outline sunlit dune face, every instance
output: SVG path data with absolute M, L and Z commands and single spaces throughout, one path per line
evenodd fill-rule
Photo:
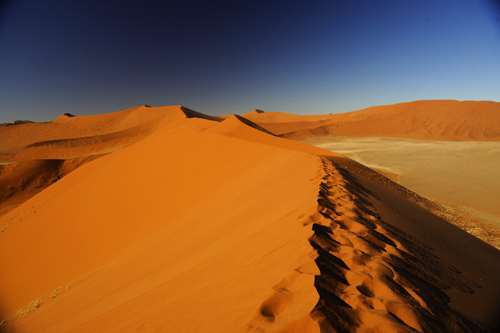
M 257 120 L 264 115 L 279 128 L 279 122 L 294 118 L 293 126 L 328 123 L 330 115 L 303 119 L 298 116 L 254 112 L 247 116 L 212 117 L 180 106 L 153 108 L 144 106 L 107 115 L 84 117 L 61 116 L 51 123 L 8 126 L 0 135 L 5 138 L 0 175 L 4 209 L 0 221 L 0 296 L 1 329 L 18 332 L 159 331 L 192 332 L 275 332 L 438 331 L 444 327 L 456 332 L 466 326 L 471 331 L 494 331 L 497 317 L 496 304 L 499 295 L 500 251 L 431 213 L 434 204 L 363 165 L 328 149 L 353 142 L 344 140 L 318 147 L 282 138 Z M 432 144 L 427 142 L 423 153 L 417 154 L 422 162 L 429 156 Z M 405 146 L 396 143 L 392 149 L 411 148 L 413 141 L 406 139 Z M 393 168 L 391 175 L 404 177 Z M 377 157 L 384 153 L 369 152 Z

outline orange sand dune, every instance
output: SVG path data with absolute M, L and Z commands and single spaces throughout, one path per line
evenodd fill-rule
M 297 151 L 313 153 L 323 155 L 339 156 L 339 155 L 323 149 L 297 142 L 277 137 L 272 133 L 266 130 L 241 116 L 233 115 L 218 124 L 217 124 L 207 130 L 213 133 L 217 133 L 249 141 Z
M 300 130 L 301 131 L 309 129 L 314 129 L 326 124 L 328 124 L 335 120 L 335 121 L 339 121 L 345 118 L 345 115 L 341 114 L 330 115 L 310 115 L 304 116 L 293 114 L 278 112 L 266 112 L 259 110 L 255 110 L 245 114 L 242 116 L 252 121 L 272 132 L 280 135 L 284 133 L 292 132 Z
M 157 107 L 140 106 L 135 108 L 103 115 L 75 117 L 65 114 L 48 123 L 21 123 L 17 125 L 5 126 L 0 127 L 0 191 L 0 216 L 4 214 L 82 164 L 108 153 L 118 150 L 140 140 L 154 132 L 157 127 L 166 122 L 174 124 L 187 118 L 194 118 L 198 120 L 196 128 L 201 128 L 222 120 L 216 117 L 207 116 L 181 106 Z
M 171 122 L 188 117 L 199 117 L 199 113 L 181 106 L 157 107 L 140 106 L 135 108 L 108 114 L 93 116 L 70 117 L 63 115 L 47 123 L 30 123 L 19 125 L 0 127 L 0 163 L 6 162 L 10 163 L 36 159 L 66 159 L 112 152 L 139 140 L 152 133 L 157 127 L 166 122 Z M 206 119 L 220 121 L 215 117 L 205 116 Z
M 500 103 L 487 101 L 465 101 L 461 102 L 452 100 L 431 100 L 372 107 L 358 111 L 341 114 L 319 116 L 291 116 L 287 114 L 272 113 L 268 117 L 267 113 L 254 113 L 248 114 L 247 118 L 265 128 L 286 137 L 300 139 L 312 136 L 379 136 L 434 140 L 471 141 L 500 141 Z
M 6 318 L 1 327 L 6 332 L 375 332 L 492 332 L 497 329 L 500 294 L 500 251 L 453 226 L 394 192 L 368 179 L 365 167 L 340 155 L 273 136 L 242 117 L 232 116 L 222 121 L 188 110 L 165 119 L 148 136 L 128 146 L 85 164 L 0 218 L 0 316 Z
M 5 165 L 0 165 L 0 217 L 17 206 L 30 198 L 80 166 L 100 156 L 85 157 L 67 160 L 35 160 L 27 161 Z

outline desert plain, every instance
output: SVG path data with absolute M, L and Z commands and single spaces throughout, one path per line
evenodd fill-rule
M 314 145 L 349 157 L 371 168 L 393 176 L 398 183 L 415 192 L 428 197 L 444 201 L 448 201 L 496 216 L 500 216 L 500 207 L 498 203 L 498 194 L 500 186 L 500 142 L 485 142 L 469 141 L 465 142 L 421 140 L 378 137 L 329 137 L 316 139 Z
M 500 327 L 499 172 L 500 102 L 421 101 L 378 107 L 342 114 L 306 116 L 257 110 L 241 115 L 214 117 L 180 106 L 158 107 L 142 106 L 107 114 L 92 116 L 62 115 L 50 122 L 7 124 L 0 127 L 0 325 L 2 332 L 496 332 Z

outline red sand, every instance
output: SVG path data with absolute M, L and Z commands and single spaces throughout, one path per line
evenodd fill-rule
M 17 138 L 30 131 L 27 124 L 0 128 L 0 138 L 8 138 L 9 158 L 39 156 L 80 157 L 111 150 L 115 151 L 78 168 L 0 218 L 0 316 L 6 319 L 1 328 L 6 332 L 306 332 L 463 332 L 494 331 L 497 327 L 500 292 L 500 252 L 395 193 L 390 187 L 383 187 L 366 178 L 366 168 L 351 160 L 324 150 L 273 136 L 242 117 L 212 118 L 181 107 L 153 108 L 141 107 L 108 115 L 59 119 L 54 133 L 43 123 L 30 138 Z M 21 154 L 15 151 L 39 141 L 75 139 L 46 149 L 45 145 Z M 121 145 L 105 138 L 95 144 L 80 141 L 81 137 L 114 134 Z M 146 118 L 140 131 L 129 130 Z
M 312 136 L 376 136 L 395 137 L 428 140 L 479 141 L 500 141 L 500 103 L 487 101 L 475 101 L 433 100 L 431 101 L 421 101 L 374 107 L 348 113 L 318 116 L 300 116 L 274 112 L 258 113 L 254 112 L 246 115 L 250 120 L 271 131 L 289 138 L 300 139 Z
M 214 121 L 222 121 L 218 118 L 202 115 L 195 111 L 178 106 L 152 108 L 145 105 L 130 109 L 108 114 L 93 116 L 71 117 L 63 115 L 47 123 L 31 123 L 4 127 L 0 127 L 0 216 L 15 208 L 19 204 L 36 194 L 57 180 L 83 164 L 94 159 L 120 149 L 141 140 L 151 134 L 160 126 L 177 126 L 178 121 L 184 121 L 186 117 L 193 118 L 191 122 L 195 129 L 213 125 Z M 1 166 L 7 162 L 8 166 Z

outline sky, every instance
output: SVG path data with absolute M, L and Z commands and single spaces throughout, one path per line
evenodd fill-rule
M 234 1 L 20 0 L 0 0 L 0 123 L 18 120 L 49 121 L 66 112 L 78 115 L 103 114 L 146 104 L 152 106 L 182 105 L 210 115 L 241 114 L 257 109 L 303 114 L 321 114 L 353 111 L 372 106 L 429 99 L 486 100 L 500 101 L 500 4 L 493 0 L 382 0 L 278 1 L 242 0 Z

